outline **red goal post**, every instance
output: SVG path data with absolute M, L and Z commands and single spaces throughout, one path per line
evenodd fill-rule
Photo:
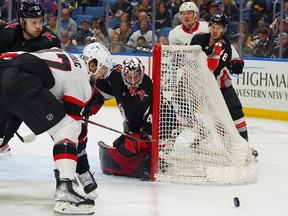
M 154 141 L 152 147 L 151 174 L 152 181 L 160 181 L 199 184 L 239 184 L 252 183 L 257 181 L 257 167 L 248 142 L 241 137 L 236 129 L 214 76 L 207 66 L 207 57 L 200 46 L 186 46 L 172 45 L 168 46 L 156 44 L 153 53 L 153 122 L 152 137 Z

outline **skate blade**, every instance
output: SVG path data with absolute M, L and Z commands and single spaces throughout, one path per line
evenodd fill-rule
M 61 201 L 57 201 L 55 207 L 54 206 L 54 211 L 56 214 L 67 215 L 91 215 L 95 213 L 94 205 L 83 205 L 85 204 L 77 205 L 69 202 Z

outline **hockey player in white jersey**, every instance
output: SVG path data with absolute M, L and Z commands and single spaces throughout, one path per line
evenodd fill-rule
M 177 26 L 172 30 L 170 31 L 168 39 L 169 39 L 169 44 L 172 45 L 189 45 L 192 38 L 195 34 L 203 32 L 204 33 L 208 33 L 209 31 L 208 23 L 204 21 L 198 21 L 198 18 L 199 10 L 195 3 L 193 2 L 184 2 L 180 7 L 179 9 L 180 17 L 182 24 Z
M 52 49 L 29 53 L 3 53 L 0 67 L 0 80 L 1 84 L 0 93 L 0 102 L 2 106 L 13 114 L 10 120 L 17 119 L 22 121 L 37 135 L 47 131 L 54 141 L 53 156 L 56 168 L 60 174 L 54 198 L 56 202 L 54 210 L 57 213 L 69 215 L 75 214 L 80 215 L 92 214 L 95 212 L 94 207 L 94 200 L 89 199 L 76 193 L 72 185 L 72 180 L 76 176 L 77 153 L 77 146 L 78 140 L 81 130 L 81 115 L 85 104 L 90 99 L 91 95 L 90 77 L 96 75 L 90 73 L 87 66 L 81 58 L 68 54 L 58 49 Z M 111 65 L 103 65 L 96 71 L 101 71 L 103 74 L 110 70 Z M 6 60 L 2 59 L 6 56 Z

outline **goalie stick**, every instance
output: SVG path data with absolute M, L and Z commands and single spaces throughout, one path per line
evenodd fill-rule
M 140 46 L 135 46 L 126 44 L 122 42 L 117 42 L 113 41 L 113 40 L 109 35 L 107 30 L 106 27 L 105 23 L 102 21 L 100 21 L 99 24 L 99 28 L 102 33 L 106 39 L 107 39 L 110 44 L 117 45 L 121 46 L 136 49 L 134 50 L 150 53 L 154 52 L 153 51 L 153 49 L 148 48 Z
M 21 142 L 25 143 L 29 143 L 34 141 L 36 139 L 36 135 L 33 133 L 26 136 L 21 136 L 17 131 L 16 134 L 18 138 L 19 138 Z
M 84 118 L 81 119 L 81 120 L 87 123 L 89 123 L 103 128 L 114 132 L 122 134 L 122 135 L 127 137 L 131 139 L 138 140 L 144 142 L 154 142 L 155 140 L 146 139 L 142 139 L 140 138 L 134 137 L 131 135 L 124 132 L 119 131 L 115 129 L 109 127 L 98 123 L 92 121 Z

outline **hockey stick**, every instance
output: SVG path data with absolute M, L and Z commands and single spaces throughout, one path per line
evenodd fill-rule
M 109 35 L 107 30 L 106 27 L 105 23 L 102 21 L 100 21 L 99 24 L 99 28 L 102 33 L 106 39 L 107 39 L 110 44 L 117 45 L 121 46 L 136 49 L 134 50 L 150 53 L 154 52 L 153 51 L 153 49 L 148 48 L 140 46 L 135 46 L 126 44 L 122 42 L 117 42 L 113 41 L 113 40 Z
M 82 118 L 81 120 L 88 123 L 98 126 L 111 131 L 121 134 L 124 136 L 125 136 L 131 139 L 138 140 L 144 142 L 153 142 L 156 140 L 143 139 L 135 137 L 134 137 L 131 135 L 124 132 L 119 131 L 117 130 L 104 125 L 91 121 L 87 119 Z
M 34 141 L 36 139 L 36 135 L 33 133 L 26 136 L 21 136 L 17 131 L 16 134 L 18 138 L 19 138 L 21 142 L 25 143 L 29 143 Z

